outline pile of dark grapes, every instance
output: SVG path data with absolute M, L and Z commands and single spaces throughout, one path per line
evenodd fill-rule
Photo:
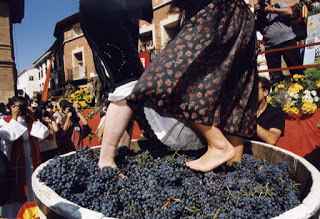
M 101 171 L 97 165 L 99 157 L 99 150 L 93 150 L 85 148 L 76 152 L 73 156 L 57 157 L 50 161 L 38 174 L 38 178 L 62 197 L 83 207 L 102 213 L 107 217 L 128 218 L 267 218 L 276 216 L 300 204 L 298 185 L 289 178 L 289 168 L 286 163 L 280 162 L 276 165 L 255 159 L 252 155 L 244 154 L 242 163 L 235 163 L 230 166 L 225 164 L 213 171 L 206 173 L 201 173 L 188 169 L 185 165 L 186 160 L 198 158 L 203 152 L 199 151 L 186 152 L 180 151 L 173 152 L 165 149 L 149 150 L 143 150 L 138 153 L 134 153 L 122 146 L 118 151 L 116 159 L 118 168 L 105 168 Z M 119 173 L 124 174 L 125 178 L 119 177 Z

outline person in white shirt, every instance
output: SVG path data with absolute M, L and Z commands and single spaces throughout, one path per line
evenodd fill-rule
M 11 142 L 17 140 L 28 129 L 20 125 L 16 120 L 12 119 L 9 123 L 5 123 L 5 121 L 1 119 L 0 120 L 0 142 L 1 164 L 1 178 L 0 195 L 1 193 L 0 200 L 1 200 L 0 205 L 1 206 L 7 203 L 9 198 L 12 191 L 12 187 L 11 187 L 13 179 L 13 176 L 11 176 L 10 169 L 9 158 L 7 155 L 11 152 L 9 147 L 5 144 L 5 140 Z
M 12 128 L 13 124 L 15 127 L 13 132 L 7 132 L 3 135 L 3 139 L 1 148 L 9 159 L 11 168 L 15 177 L 15 182 L 13 186 L 13 192 L 9 200 L 9 203 L 3 206 L 1 214 L 1 217 L 10 218 L 15 218 L 20 208 L 25 201 L 34 201 L 33 193 L 31 185 L 31 178 L 33 171 L 41 162 L 38 139 L 45 139 L 49 134 L 49 129 L 39 121 L 35 119 L 34 109 L 28 105 L 26 99 L 22 97 L 13 97 L 11 107 L 11 115 L 0 120 L 0 124 L 3 129 L 7 130 Z
M 267 70 L 268 68 L 267 61 L 265 55 L 265 53 L 262 53 L 257 55 L 257 65 L 258 71 Z M 265 52 L 265 48 L 264 44 L 262 40 L 258 40 L 257 42 L 258 48 L 258 52 Z M 264 73 L 259 73 L 259 76 L 261 76 L 265 77 L 270 80 L 269 72 L 262 72 Z

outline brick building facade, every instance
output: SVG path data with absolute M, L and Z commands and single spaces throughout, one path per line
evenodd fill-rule
M 94 65 L 93 56 L 92 52 L 84 35 L 80 27 L 79 18 L 79 14 L 77 13 L 58 22 L 54 32 L 54 36 L 57 37 L 59 43 L 57 45 L 60 49 L 63 62 L 64 77 L 66 81 L 74 81 L 88 79 L 92 77 L 96 72 Z
M 87 84 L 87 80 L 96 75 L 92 52 L 84 35 L 80 27 L 79 18 L 79 14 L 77 13 L 65 18 L 57 23 L 55 27 L 54 34 L 56 40 L 49 50 L 47 51 L 33 63 L 33 67 L 37 68 L 39 72 L 40 93 L 43 91 L 45 79 L 47 75 L 47 71 L 50 64 L 50 60 L 53 52 L 53 59 L 50 77 L 49 90 L 58 90 L 63 87 L 68 83 L 72 83 L 76 86 Z
M 12 27 L 13 23 L 20 23 L 24 16 L 24 0 L 8 1 L 10 0 L 1 0 L 0 3 L 0 102 L 8 103 L 7 102 L 10 97 L 14 96 L 16 89 L 17 73 L 14 54 Z
M 171 38 L 173 31 L 177 27 L 178 23 L 178 14 L 169 14 L 171 0 L 153 0 L 153 10 L 154 12 L 152 24 L 144 21 L 140 21 L 140 44 L 145 44 L 150 41 L 152 41 L 157 51 L 158 52 L 163 49 Z

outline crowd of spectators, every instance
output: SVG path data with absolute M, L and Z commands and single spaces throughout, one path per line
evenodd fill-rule
M 264 0 L 259 0 L 257 4 L 255 4 L 253 10 L 256 16 L 256 27 L 263 38 L 258 39 L 258 51 L 260 52 L 269 51 L 268 53 L 258 55 L 258 70 L 265 70 L 266 65 L 267 63 L 267 69 L 277 69 L 276 71 L 272 70 L 267 74 L 273 86 L 283 80 L 285 77 L 283 73 L 279 68 L 284 67 L 281 60 L 285 61 L 285 67 L 302 66 L 303 62 L 303 49 L 295 48 L 294 49 L 290 48 L 284 50 L 276 50 L 281 49 L 288 47 L 292 47 L 303 44 L 307 36 L 306 31 L 306 24 L 303 20 L 298 22 L 297 17 L 293 17 L 293 10 L 287 5 L 280 1 L 274 3 L 270 0 L 262 1 Z M 289 71 L 291 75 L 298 74 L 304 74 L 303 69 L 293 69 Z
M 143 52 L 146 51 L 150 52 L 150 60 L 152 61 L 156 58 L 157 54 L 157 52 L 154 44 L 153 43 L 152 39 L 151 41 L 149 41 L 146 43 L 141 43 L 139 48 L 139 52 Z
M 152 52 L 153 51 L 155 50 L 155 45 L 154 45 L 152 40 L 144 44 L 145 43 L 141 43 L 139 50 L 139 52 L 148 51 Z
M 77 104 L 72 104 L 65 100 L 59 102 L 55 101 L 43 101 L 30 105 L 30 100 L 21 95 L 17 95 L 9 99 L 8 104 L 0 103 L 0 144 L 1 164 L 10 163 L 10 168 L 6 169 L 9 176 L 15 176 L 13 181 L 10 177 L 7 178 L 6 185 L 1 186 L 1 194 L 8 194 L 2 195 L 0 205 L 3 205 L 1 209 L 1 217 L 10 218 L 15 218 L 22 204 L 27 201 L 34 201 L 31 180 L 32 173 L 37 166 L 46 161 L 58 155 L 73 151 L 83 147 L 83 140 L 86 135 L 86 131 L 90 130 L 86 119 L 80 112 Z M 1 170 L 5 169 L 1 165 Z

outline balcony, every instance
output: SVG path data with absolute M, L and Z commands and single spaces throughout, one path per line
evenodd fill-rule
M 67 69 L 66 76 L 66 80 L 76 80 L 83 79 L 87 77 L 87 70 L 86 66 L 78 66 L 71 69 Z
M 86 66 L 76 66 L 78 67 L 74 67 L 73 70 L 73 80 L 75 80 L 82 79 L 86 77 L 86 73 L 87 71 Z

